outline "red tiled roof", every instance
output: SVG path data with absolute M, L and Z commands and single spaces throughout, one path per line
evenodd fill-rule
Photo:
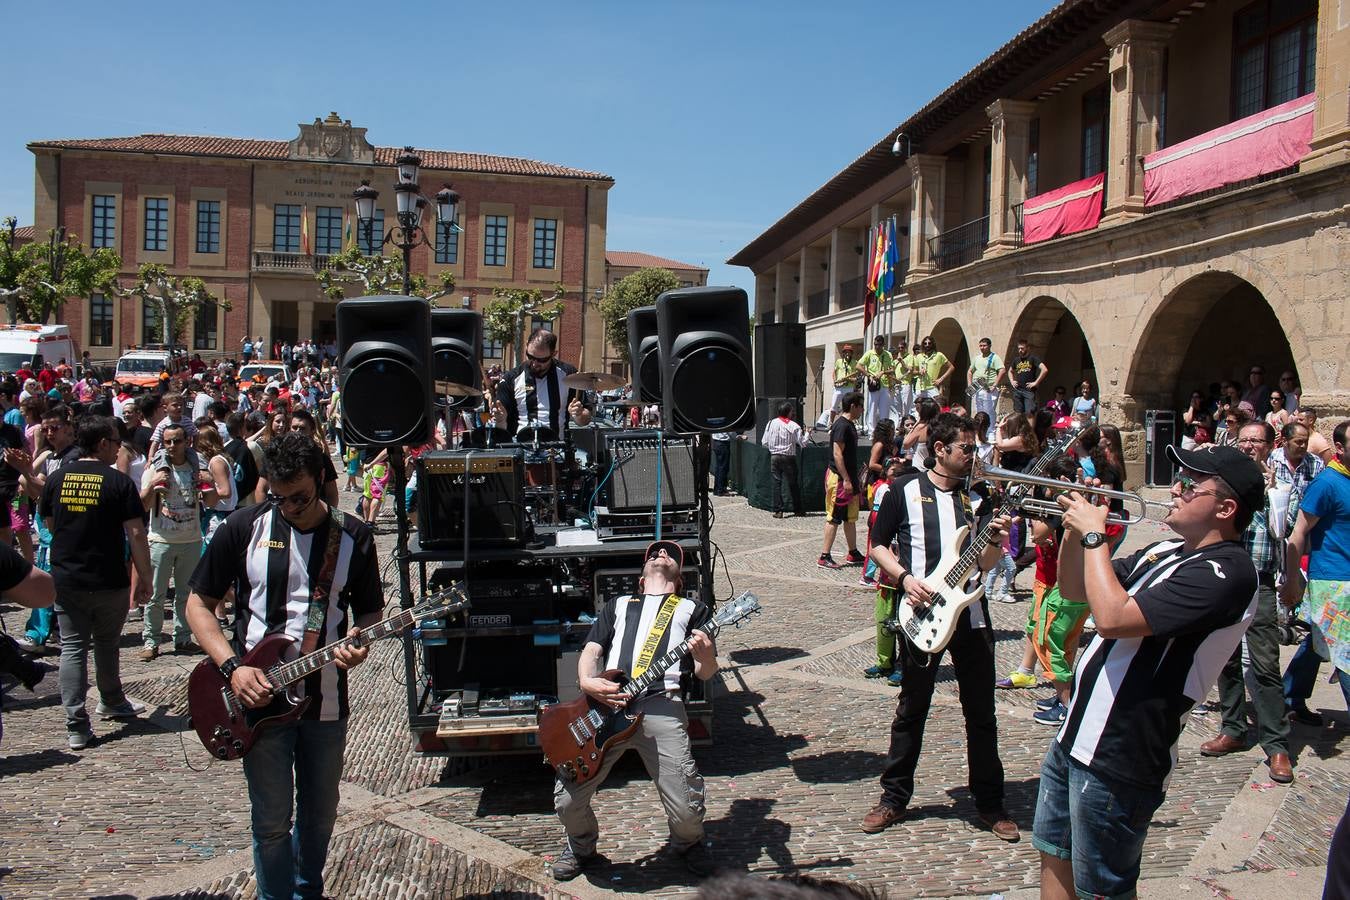
M 617 251 L 607 250 L 605 254 L 606 263 L 611 266 L 620 267 L 653 267 L 673 269 L 708 271 L 706 267 L 677 261 L 645 253 L 632 251 Z
M 70 149 L 193 156 L 272 160 L 286 160 L 289 153 L 289 142 L 285 141 L 185 135 L 143 134 L 138 136 L 103 138 L 36 141 L 29 144 L 29 149 Z M 451 151 L 416 149 L 424 168 L 490 174 L 560 177 L 613 181 L 611 176 L 528 159 Z M 375 147 L 375 165 L 392 166 L 403 148 Z

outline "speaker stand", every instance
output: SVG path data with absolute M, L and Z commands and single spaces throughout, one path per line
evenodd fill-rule
M 388 462 L 392 469 L 393 479 L 395 487 L 395 507 L 397 534 L 394 555 L 399 577 L 399 603 L 401 608 L 408 609 L 415 605 L 412 594 L 410 564 L 408 547 L 410 531 L 407 517 L 406 500 L 407 475 L 405 470 L 406 462 L 403 446 L 388 447 Z M 411 655 L 407 655 L 411 685 Z
M 710 522 L 711 502 L 708 482 L 710 471 L 711 449 L 711 435 L 701 432 L 696 438 L 695 451 L 695 489 L 698 500 L 698 521 L 700 592 L 700 600 L 711 609 L 715 601 L 715 592 L 713 582 L 713 568 L 710 549 Z

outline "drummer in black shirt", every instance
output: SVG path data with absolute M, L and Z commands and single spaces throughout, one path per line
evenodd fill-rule
M 553 332 L 540 328 L 532 333 L 526 345 L 526 362 L 505 373 L 497 387 L 497 399 L 501 406 L 498 423 L 514 438 L 526 427 L 547 429 L 549 441 L 560 439 L 569 420 L 583 427 L 591 422 L 591 414 L 582 401 L 582 393 L 563 384 L 565 377 L 576 373 L 576 368 L 556 358 L 557 337 Z

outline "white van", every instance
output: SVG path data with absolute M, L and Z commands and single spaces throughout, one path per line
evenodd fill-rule
M 12 373 L 26 365 L 32 365 L 35 356 L 50 363 L 54 369 L 62 358 L 73 367 L 77 359 L 67 325 L 49 325 L 21 324 L 0 327 L 0 371 Z

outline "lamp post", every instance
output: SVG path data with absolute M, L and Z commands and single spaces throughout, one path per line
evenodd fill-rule
M 411 295 L 411 251 L 420 244 L 434 250 L 434 244 L 428 240 L 421 224 L 425 211 L 432 203 L 421 195 L 418 182 L 421 159 L 409 145 L 396 159 L 397 179 L 395 186 L 397 224 L 382 236 L 380 246 L 391 244 L 402 251 L 403 295 Z M 364 235 L 366 247 L 374 247 L 373 233 L 375 208 L 380 192 L 371 187 L 369 180 L 362 180 L 361 185 L 353 193 L 359 228 Z M 456 228 L 455 219 L 460 196 L 446 183 L 435 196 L 437 223 Z

